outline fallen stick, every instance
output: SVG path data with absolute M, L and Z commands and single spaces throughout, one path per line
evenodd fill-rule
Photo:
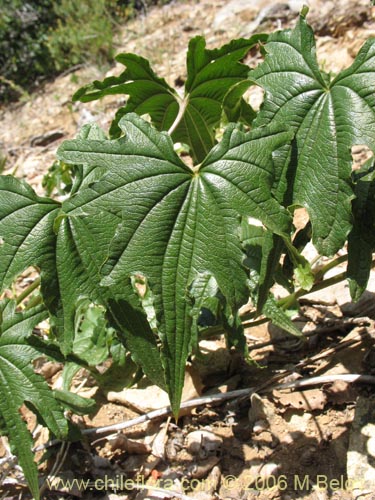
M 241 398 L 249 396 L 257 392 L 264 393 L 277 389 L 295 389 L 320 384 L 331 383 L 337 380 L 343 380 L 350 383 L 363 383 L 375 385 L 375 376 L 355 374 L 335 374 L 301 379 L 285 383 L 270 385 L 266 387 L 253 387 L 205 396 L 186 401 L 181 404 L 181 409 L 193 408 L 201 405 L 224 401 L 237 398 Z M 82 435 L 97 435 L 121 431 L 140 424 L 162 417 L 172 414 L 171 406 L 167 406 L 160 409 L 154 410 L 135 418 L 116 424 L 100 427 L 86 429 L 82 430 Z M 52 440 L 47 443 L 34 448 L 34 451 L 40 451 L 61 442 L 60 440 Z

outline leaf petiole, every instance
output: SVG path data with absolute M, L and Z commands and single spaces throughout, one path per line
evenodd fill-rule
M 40 286 L 41 281 L 40 277 L 37 277 L 34 281 L 34 282 L 29 285 L 16 299 L 16 304 L 18 305 L 35 290 Z

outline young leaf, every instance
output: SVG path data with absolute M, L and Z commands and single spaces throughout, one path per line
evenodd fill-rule
M 361 169 L 355 173 L 356 182 L 355 187 L 356 198 L 353 203 L 354 222 L 354 226 L 348 237 L 348 264 L 347 273 L 350 292 L 354 301 L 358 300 L 366 288 L 370 273 L 372 261 L 372 254 L 375 248 L 375 178 L 374 159 L 372 158 L 365 163 Z
M 106 392 L 111 391 L 120 391 L 126 388 L 130 387 L 136 383 L 142 378 L 143 374 L 142 370 L 132 361 L 130 353 L 127 353 L 124 347 L 121 343 L 115 341 L 111 347 L 111 353 L 112 363 L 108 369 L 103 373 L 95 373 L 94 375 L 98 382 L 102 391 Z
M 199 274 L 207 272 L 214 276 L 222 293 L 233 310 L 247 300 L 247 276 L 242 264 L 243 255 L 238 232 L 239 215 L 256 217 L 272 230 L 280 234 L 289 232 L 290 216 L 270 194 L 273 178 L 272 151 L 291 139 L 290 134 L 263 128 L 245 135 L 232 126 L 228 128 L 221 143 L 211 151 L 197 172 L 190 170 L 174 152 L 172 141 L 167 134 L 158 132 L 135 114 L 125 116 L 119 124 L 126 135 L 115 141 L 67 141 L 59 148 L 59 155 L 64 161 L 90 165 L 105 165 L 109 171 L 101 181 L 83 190 L 63 205 L 68 218 L 81 218 L 89 210 L 98 214 L 119 210 L 123 211 L 123 221 L 111 243 L 109 256 L 102 268 L 102 285 L 109 287 L 108 294 L 126 297 L 126 282 L 134 272 L 146 276 L 154 296 L 167 383 L 174 412 L 178 412 L 186 361 L 191 349 L 192 318 L 186 296 L 191 285 Z M 97 216 L 92 223 L 105 230 Z M 75 236 L 77 245 L 82 245 L 78 231 Z
M 73 345 L 73 351 L 75 355 L 87 362 L 89 366 L 95 366 L 105 361 L 109 355 L 109 345 L 114 333 L 108 326 L 106 321 L 104 308 L 91 304 L 88 299 L 82 299 L 78 301 L 76 308 L 75 335 Z
M 316 57 L 313 32 L 301 16 L 295 29 L 277 32 L 269 36 L 266 46 L 267 55 L 264 62 L 248 74 L 250 79 L 264 88 L 266 92 L 265 101 L 254 124 L 259 127 L 273 122 L 282 124 L 295 132 L 298 161 L 290 166 L 289 181 L 293 187 L 293 197 L 292 204 L 304 206 L 308 210 L 313 230 L 313 241 L 319 252 L 325 255 L 332 255 L 341 248 L 351 228 L 351 202 L 353 195 L 351 180 L 351 161 L 350 149 L 353 144 L 366 144 L 374 150 L 375 144 L 375 96 L 372 90 L 375 84 L 375 39 L 370 39 L 365 43 L 351 67 L 340 73 L 332 82 L 319 69 Z
M 219 125 L 222 114 L 224 97 L 232 87 L 247 79 L 248 67 L 240 62 L 253 46 L 267 39 L 267 35 L 255 35 L 249 39 L 234 40 L 219 49 L 209 50 L 205 48 L 205 39 L 199 35 L 190 41 L 187 57 L 187 79 L 183 98 L 162 79 L 156 76 L 146 59 L 132 54 L 121 54 L 115 59 L 126 66 L 126 70 L 118 77 L 109 77 L 102 82 L 96 81 L 82 88 L 74 95 L 73 99 L 85 102 L 97 99 L 110 94 L 128 94 L 129 98 L 126 105 L 118 111 L 110 129 L 111 137 L 119 137 L 121 133 L 119 122 L 126 113 L 135 112 L 139 115 L 149 114 L 153 124 L 158 130 L 170 130 L 174 141 L 189 144 L 195 163 L 200 163 L 215 144 L 215 128 Z M 245 116 L 247 121 L 251 121 L 254 113 L 242 98 L 243 89 L 232 92 L 226 107 L 227 111 L 232 107 Z M 234 113 L 229 118 L 233 119 Z
M 264 306 L 263 310 L 263 314 L 272 321 L 273 324 L 293 335 L 298 337 L 302 337 L 302 333 L 291 320 L 283 309 L 279 307 L 275 299 L 271 296 L 269 296 Z
M 32 452 L 33 440 L 20 414 L 20 407 L 25 402 L 32 406 L 48 427 L 57 437 L 62 438 L 66 437 L 68 432 L 68 423 L 64 417 L 62 407 L 58 404 L 44 379 L 33 371 L 32 361 L 41 355 L 29 341 L 27 337 L 35 326 L 48 315 L 44 307 L 42 306 L 20 313 L 15 312 L 15 301 L 5 300 L 0 303 L 1 322 L 0 327 L 0 412 L 4 421 L 13 451 L 16 454 L 34 498 L 39 500 L 39 492 L 37 468 Z
M 238 314 L 235 314 L 232 307 L 228 306 L 226 299 L 220 292 L 218 285 L 214 277 L 208 273 L 202 273 L 194 280 L 189 291 L 189 296 L 192 301 L 191 315 L 192 317 L 192 349 L 196 352 L 198 348 L 199 332 L 202 328 L 206 329 L 205 334 L 213 334 L 213 330 L 220 334 L 225 334 L 226 342 L 228 348 L 235 347 L 246 355 L 248 354 L 241 321 Z
M 294 266 L 294 269 L 296 281 L 301 288 L 307 291 L 311 289 L 314 283 L 315 278 L 311 268 L 310 263 L 306 259 L 289 240 L 286 239 L 285 242 L 289 255 Z
M 192 345 L 195 350 L 198 346 L 198 327 L 204 326 L 202 327 L 214 326 L 209 322 L 216 321 L 220 310 L 220 302 L 218 296 L 219 289 L 215 279 L 208 273 L 202 273 L 195 278 L 188 293 L 192 300 L 191 315 L 193 319 L 192 326 L 193 330 L 192 339 Z

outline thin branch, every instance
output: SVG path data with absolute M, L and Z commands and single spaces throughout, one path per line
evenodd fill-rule
M 331 375 L 325 375 L 292 381 L 280 384 L 274 388 L 277 389 L 298 389 L 304 387 L 329 383 L 332 383 L 338 380 L 344 381 L 350 383 L 363 383 L 368 384 L 375 385 L 375 376 L 368 375 L 354 374 L 333 374 Z
M 323 383 L 332 382 L 336 380 L 345 380 L 349 382 L 355 382 L 375 384 L 375 377 L 370 375 L 350 374 L 342 375 L 329 375 L 302 379 L 283 384 L 270 385 L 267 389 L 253 388 L 255 387 L 236 390 L 225 393 L 221 393 L 194 399 L 185 402 L 181 404 L 181 409 L 191 408 L 205 404 L 224 401 L 230 399 L 246 397 L 258 392 L 268 392 L 275 389 L 291 388 L 295 388 Z M 160 409 L 151 411 L 139 417 L 117 424 L 96 428 L 86 429 L 81 432 L 85 435 L 94 435 L 123 430 L 160 417 L 172 414 L 172 409 L 168 406 Z M 284 378 L 287 375 L 283 374 Z
M 348 254 L 344 254 L 330 261 L 325 265 L 318 270 L 315 275 L 315 281 L 317 282 L 322 279 L 325 274 L 330 270 L 334 268 L 342 263 L 346 262 L 348 259 Z
M 172 414 L 172 408 L 169 406 L 163 408 L 151 411 L 145 414 L 130 420 L 117 424 L 115 424 L 99 428 L 84 429 L 81 433 L 85 435 L 100 434 L 116 431 L 123 430 L 157 418 L 167 416 Z M 193 408 L 198 406 L 212 403 L 225 401 L 230 399 L 248 396 L 251 392 L 255 391 L 255 388 L 246 388 L 227 392 L 204 396 L 183 402 L 180 407 L 181 410 L 189 408 Z
M 67 456 L 68 450 L 69 452 L 70 443 L 66 442 L 63 442 L 61 447 L 57 455 L 56 460 L 53 467 L 51 472 L 48 476 L 53 479 L 59 472 L 65 461 Z M 43 483 L 39 490 L 41 498 L 47 487 L 47 478 Z
M 102 427 L 85 429 L 81 431 L 83 435 L 98 435 L 122 430 L 162 417 L 167 416 L 172 414 L 171 406 L 168 406 L 163 408 L 151 411 L 145 414 L 130 420 L 116 424 Z M 193 408 L 198 406 L 215 402 L 219 402 L 235 398 L 245 397 L 256 391 L 255 388 L 246 388 L 227 392 L 204 396 L 183 402 L 180 407 L 180 409 Z M 45 444 L 34 448 L 34 452 L 39 451 L 52 446 L 61 442 L 62 441 L 55 439 L 57 440 L 52 440 Z
M 331 375 L 308 378 L 291 382 L 286 384 L 274 383 L 292 373 L 290 370 L 282 374 L 278 374 L 273 377 L 266 383 L 260 386 L 230 391 L 226 393 L 222 393 L 205 396 L 187 401 L 181 404 L 181 409 L 192 408 L 202 405 L 229 400 L 230 399 L 248 397 L 255 393 L 262 393 L 271 391 L 276 389 L 291 388 L 298 388 L 304 386 L 315 385 L 321 383 L 325 383 L 332 382 L 336 380 L 344 380 L 351 382 L 375 384 L 375 376 L 355 374 Z M 98 435 L 107 433 L 116 432 L 162 417 L 172 414 L 171 406 L 169 406 L 156 410 L 154 410 L 135 418 L 120 423 L 107 426 L 85 429 L 82 432 L 83 435 Z M 60 440 L 53 440 L 45 444 L 39 446 L 33 451 L 39 451 L 58 444 Z

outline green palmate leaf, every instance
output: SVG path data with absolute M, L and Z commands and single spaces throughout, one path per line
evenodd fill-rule
M 110 303 L 112 315 L 120 317 L 123 309 L 121 301 L 129 299 L 134 290 L 127 284 L 134 272 L 145 276 L 154 295 L 154 304 L 159 324 L 159 339 L 166 380 L 174 411 L 178 411 L 184 377 L 185 363 L 192 344 L 192 325 L 191 306 L 186 299 L 191 285 L 200 274 L 206 272 L 214 276 L 220 290 L 233 310 L 247 300 L 247 275 L 242 265 L 243 256 L 239 236 L 239 216 L 254 216 L 274 231 L 281 234 L 289 232 L 290 216 L 270 194 L 273 178 L 272 151 L 291 139 L 290 134 L 263 128 L 246 135 L 232 126 L 227 129 L 222 141 L 208 156 L 198 170 L 192 171 L 175 154 L 170 136 L 154 129 L 135 114 L 124 117 L 120 124 L 126 136 L 114 141 L 93 141 L 85 140 L 67 141 L 60 147 L 59 156 L 63 161 L 89 165 L 105 165 L 108 169 L 106 176 L 99 182 L 84 189 L 62 206 L 69 220 L 81 221 L 85 225 L 90 213 L 101 214 L 91 218 L 91 230 L 97 234 L 103 231 L 103 241 L 111 241 L 108 257 L 99 271 L 103 274 L 102 287 L 108 287 L 107 294 L 115 299 Z M 140 361 L 144 362 L 155 347 L 150 331 L 144 339 L 143 353 L 140 345 L 133 351 Z M 114 212 L 123 213 L 123 222 L 114 232 L 113 227 L 101 223 L 101 215 Z M 85 253 L 84 232 L 77 231 L 69 236 L 71 243 L 77 247 L 81 256 Z M 127 342 L 137 342 L 137 337 L 129 320 Z
M 267 55 L 265 61 L 248 75 L 250 79 L 264 88 L 266 92 L 265 100 L 260 113 L 255 122 L 255 126 L 262 126 L 271 123 L 281 123 L 295 132 L 298 160 L 292 161 L 286 177 L 293 188 L 292 204 L 307 207 L 313 230 L 313 241 L 320 253 L 330 256 L 341 248 L 351 228 L 351 202 L 353 195 L 351 180 L 351 162 L 350 147 L 355 144 L 367 144 L 372 150 L 375 146 L 375 95 L 373 91 L 375 83 L 375 42 L 372 38 L 364 44 L 352 66 L 330 81 L 326 74 L 320 72 L 316 58 L 314 37 L 312 31 L 302 16 L 295 29 L 277 32 L 269 36 L 266 46 Z
M 366 288 L 370 273 L 372 262 L 372 254 L 375 248 L 375 176 L 374 161 L 371 157 L 359 171 L 355 172 L 355 190 L 356 198 L 353 203 L 354 221 L 354 226 L 348 237 L 348 264 L 347 273 L 351 295 L 354 300 L 358 300 Z
M 149 114 L 153 124 L 159 130 L 170 130 L 174 141 L 188 144 L 196 164 L 202 161 L 215 143 L 215 129 L 220 124 L 223 108 L 223 101 L 230 88 L 247 79 L 248 67 L 240 62 L 250 49 L 260 41 L 265 42 L 267 35 L 255 35 L 251 38 L 234 40 L 220 49 L 206 50 L 204 38 L 199 36 L 190 41 L 187 57 L 187 79 L 183 98 L 162 79 L 156 76 L 146 59 L 132 54 L 120 54 L 116 59 L 127 67 L 119 77 L 109 77 L 102 82 L 96 81 L 82 88 L 75 94 L 74 99 L 86 102 L 111 94 L 128 94 L 129 98 L 125 107 L 119 110 L 110 130 L 111 137 L 119 137 L 121 133 L 119 122 L 122 116 L 130 112 L 135 112 L 139 115 Z M 242 98 L 243 91 L 236 89 L 227 98 L 226 109 L 231 120 L 241 113 L 247 123 L 253 119 L 254 113 L 251 108 Z
M 163 130 L 169 129 L 178 113 L 179 105 L 179 98 L 177 93 L 168 85 L 166 81 L 155 74 L 147 60 L 134 54 L 119 54 L 115 59 L 127 68 L 119 77 L 108 77 L 101 82 L 96 81 L 83 87 L 73 95 L 73 99 L 87 102 L 101 98 L 107 95 L 124 94 L 130 96 L 125 106 L 119 109 L 110 129 L 111 138 L 121 136 L 121 130 L 118 124 L 122 116 L 132 111 L 140 115 L 149 114 L 156 128 Z
M 56 239 L 52 229 L 55 218 L 59 210 L 60 204 L 50 199 L 38 197 L 34 191 L 24 182 L 9 176 L 0 176 L 0 290 L 9 286 L 14 278 L 29 266 L 36 266 L 42 269 L 42 290 L 47 306 L 51 307 L 57 300 L 56 294 L 58 289 L 55 267 L 55 253 Z
M 35 373 L 32 366 L 32 361 L 40 356 L 40 351 L 35 348 L 27 338 L 34 326 L 47 317 L 46 309 L 41 306 L 22 313 L 15 313 L 15 301 L 3 300 L 0 305 L 1 309 L 0 342 L 0 412 L 3 418 L 13 451 L 17 455 L 34 498 L 39 499 L 39 492 L 37 470 L 32 451 L 33 440 L 20 413 L 21 404 L 26 403 L 33 408 L 48 427 L 57 437 L 62 438 L 66 437 L 68 432 L 68 424 L 63 415 L 63 409 L 55 399 L 43 377 Z

